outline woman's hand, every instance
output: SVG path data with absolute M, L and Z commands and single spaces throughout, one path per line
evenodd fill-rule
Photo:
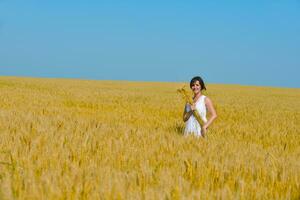
M 208 126 L 204 124 L 201 128 L 201 133 L 203 137 L 205 137 L 207 130 Z
M 193 113 L 195 109 L 195 106 L 188 103 L 187 102 L 183 115 L 183 121 L 186 122 L 190 117 Z
M 195 103 L 191 104 L 193 105 L 189 105 L 191 106 L 191 110 L 194 111 L 195 111 L 196 107 Z
M 202 127 L 205 132 L 207 132 L 208 126 L 205 124 L 204 123 L 203 127 Z

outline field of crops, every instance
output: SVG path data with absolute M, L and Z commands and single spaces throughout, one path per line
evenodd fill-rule
M 218 117 L 208 131 L 206 139 L 182 136 L 183 125 L 182 116 L 184 102 L 176 91 L 184 83 L 166 83 L 53 79 L 0 77 L 0 199 L 300 199 L 300 89 L 208 84 L 205 94 L 211 98 L 214 103 Z

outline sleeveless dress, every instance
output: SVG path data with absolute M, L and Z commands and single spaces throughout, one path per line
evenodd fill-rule
M 194 116 L 195 115 L 191 115 L 190 117 L 185 123 L 184 135 L 188 135 L 193 134 L 199 137 L 200 135 L 201 137 L 201 127 L 200 125 Z M 196 104 L 196 109 L 198 112 L 203 122 L 206 123 L 207 121 L 206 114 L 205 97 L 207 97 L 203 95 L 196 101 L 195 106 Z M 186 113 L 187 112 L 191 111 L 191 106 L 188 104 L 186 104 L 185 109 Z

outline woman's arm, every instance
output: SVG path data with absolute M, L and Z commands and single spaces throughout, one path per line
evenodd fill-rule
M 217 117 L 217 115 L 215 109 L 211 100 L 207 97 L 205 99 L 205 104 L 208 110 L 211 115 L 207 122 L 203 125 L 203 128 L 205 132 L 207 129 L 211 124 Z
M 186 104 L 183 115 L 183 121 L 186 122 L 190 117 L 193 113 L 195 109 L 195 105 L 191 105 L 191 106 L 188 104 Z M 190 109 L 187 109 L 187 106 L 190 106 Z

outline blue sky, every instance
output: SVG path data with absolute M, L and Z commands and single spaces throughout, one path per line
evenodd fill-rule
M 195 75 L 201 75 L 207 83 L 221 83 L 291 87 L 300 87 L 300 37 L 300 0 L 283 0 L 221 1 L 175 1 L 132 1 L 103 1 L 97 0 L 81 1 L 53 0 L 49 1 L 27 0 L 0 0 L 0 76 L 30 76 L 117 80 L 160 81 L 188 81 Z

